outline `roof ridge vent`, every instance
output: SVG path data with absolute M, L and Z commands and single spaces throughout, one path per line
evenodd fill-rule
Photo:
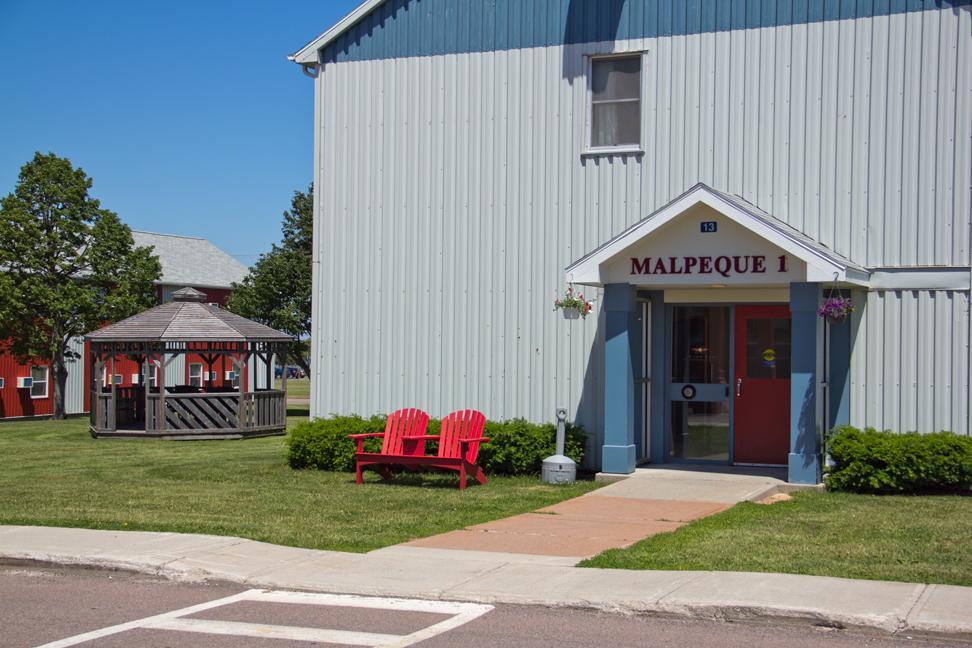
M 191 287 L 185 287 L 173 292 L 172 297 L 173 301 L 178 302 L 205 302 L 207 298 L 205 294 Z

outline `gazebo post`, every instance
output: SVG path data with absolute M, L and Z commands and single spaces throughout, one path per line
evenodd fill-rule
M 95 345 L 91 344 L 89 347 L 90 356 L 89 399 L 90 421 L 93 427 L 97 429 L 99 425 L 98 411 L 100 400 L 99 393 L 97 389 L 97 371 L 101 353 L 95 350 Z
M 110 373 L 111 397 L 111 403 L 109 411 L 109 428 L 112 430 L 117 430 L 117 385 L 114 379 L 116 367 L 115 362 L 115 356 L 113 352 L 110 361 L 111 370 Z
M 166 426 L 165 407 L 165 382 L 166 378 L 165 373 L 167 363 L 166 358 L 164 347 L 159 356 L 159 378 L 158 382 L 159 390 L 159 398 L 158 402 L 159 410 L 157 414 L 157 428 L 160 432 L 165 430 Z
M 147 433 L 149 430 L 149 415 L 151 399 L 150 398 L 150 390 L 151 380 L 150 375 L 151 363 L 149 350 L 146 347 L 143 364 L 143 371 L 142 384 L 144 391 L 144 428 Z
M 287 398 L 286 394 L 287 390 L 287 373 L 288 345 L 285 343 L 279 345 L 279 351 L 282 370 L 281 390 L 283 393 L 282 400 L 282 412 L 280 418 L 281 423 L 286 427 L 287 405 Z
M 265 364 L 266 384 L 266 388 L 269 392 L 273 390 L 273 365 L 274 355 L 271 349 L 266 354 Z
M 246 406 L 244 394 L 245 383 L 246 374 L 245 376 L 246 360 L 248 355 L 245 351 L 238 357 L 231 357 L 238 381 L 238 396 L 239 400 L 238 407 L 238 427 L 241 433 L 246 427 Z

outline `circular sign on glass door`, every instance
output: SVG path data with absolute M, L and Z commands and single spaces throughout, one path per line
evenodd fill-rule
M 768 368 L 772 368 L 776 366 L 776 353 L 774 349 L 768 348 L 762 352 L 762 365 Z
M 692 385 L 684 385 L 681 390 L 681 395 L 687 400 L 691 400 L 695 398 L 696 392 L 696 388 Z

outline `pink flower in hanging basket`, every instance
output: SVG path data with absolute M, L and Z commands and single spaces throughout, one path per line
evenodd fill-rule
M 572 313 L 576 313 L 585 318 L 593 310 L 593 304 L 585 299 L 583 293 L 575 295 L 571 286 L 568 286 L 563 297 L 554 301 L 554 310 L 563 309 L 566 317 L 570 319 L 576 318 L 576 315 L 571 316 Z
M 841 321 L 854 311 L 854 305 L 850 298 L 839 296 L 833 296 L 827 298 L 817 311 L 818 316 L 829 320 L 833 322 L 837 322 Z

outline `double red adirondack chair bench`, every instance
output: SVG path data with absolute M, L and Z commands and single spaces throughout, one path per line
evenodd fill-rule
M 488 442 L 488 438 L 483 436 L 485 417 L 482 413 L 474 410 L 462 410 L 451 413 L 442 420 L 441 429 L 439 436 L 425 434 L 429 416 L 421 410 L 410 408 L 398 410 L 389 415 L 384 432 L 349 435 L 357 444 L 356 459 L 356 484 L 361 484 L 363 470 L 371 466 L 384 480 L 391 479 L 393 467 L 405 467 L 411 469 L 435 469 L 455 471 L 459 473 L 459 489 L 465 490 L 468 475 L 481 484 L 486 484 L 486 477 L 481 467 L 476 463 L 480 444 Z M 381 451 L 376 453 L 364 453 L 363 442 L 369 438 L 382 438 Z M 438 440 L 438 450 L 436 455 L 425 455 L 425 440 Z

